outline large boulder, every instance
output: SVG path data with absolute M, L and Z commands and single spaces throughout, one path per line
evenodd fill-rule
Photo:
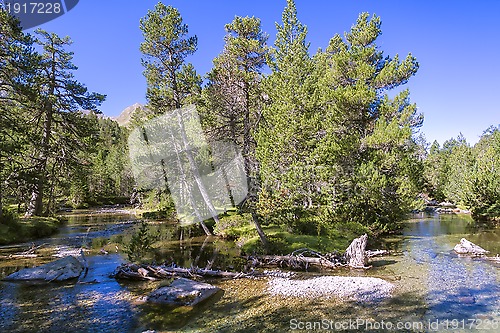
M 459 254 L 485 255 L 490 252 L 486 250 L 469 241 L 464 238 L 462 238 L 458 244 L 454 247 L 454 251 Z
M 175 280 L 168 286 L 161 287 L 154 291 L 148 296 L 147 301 L 152 303 L 182 306 L 193 306 L 207 299 L 220 291 L 220 289 L 210 284 L 199 282 L 184 278 L 180 278 Z
M 73 256 L 68 256 L 58 260 L 36 267 L 23 269 L 12 274 L 3 279 L 9 281 L 46 281 L 50 282 L 55 281 L 62 281 L 79 277 L 84 269 L 84 265 L 77 259 Z

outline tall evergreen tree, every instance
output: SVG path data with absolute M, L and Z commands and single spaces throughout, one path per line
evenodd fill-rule
M 255 157 L 255 135 L 261 115 L 261 108 L 263 92 L 261 88 L 262 70 L 266 63 L 268 48 L 266 44 L 268 37 L 261 29 L 261 24 L 259 19 L 252 17 L 237 17 L 230 23 L 225 26 L 226 31 L 224 51 L 214 60 L 214 67 L 208 76 L 210 81 L 205 91 L 207 103 L 207 111 L 204 116 L 206 122 L 216 130 L 208 130 L 212 140 L 230 140 L 241 148 L 243 155 L 249 193 L 245 201 L 246 209 L 250 210 L 258 233 L 263 244 L 267 248 L 267 239 L 261 227 L 255 206 L 259 190 L 259 167 Z
M 147 80 L 147 96 L 149 103 L 148 109 L 152 110 L 153 114 L 161 114 L 174 109 L 178 109 L 182 106 L 192 102 L 196 95 L 200 93 L 201 78 L 196 72 L 192 64 L 185 62 L 186 57 L 193 54 L 197 48 L 197 36 L 188 36 L 188 26 L 184 23 L 180 14 L 177 9 L 159 2 L 155 7 L 154 11 L 148 11 L 147 15 L 140 20 L 140 28 L 143 34 L 144 40 L 141 44 L 140 49 L 144 56 L 142 62 L 145 69 L 144 74 Z
M 193 102 L 201 91 L 201 77 L 197 74 L 192 65 L 185 63 L 185 58 L 195 52 L 197 47 L 197 36 L 188 37 L 188 26 L 184 24 L 178 9 L 159 3 L 155 6 L 155 11 L 148 11 L 146 17 L 142 19 L 140 27 L 143 33 L 144 41 L 141 45 L 141 50 L 144 55 L 142 60 L 145 70 L 144 74 L 148 85 L 147 96 L 149 103 L 148 108 L 154 112 L 151 116 L 163 114 Z M 192 174 L 197 187 L 207 207 L 216 222 L 219 219 L 215 208 L 209 197 L 208 192 L 204 184 L 188 142 L 183 119 L 179 112 L 177 112 L 177 120 L 180 137 L 181 147 L 174 144 L 179 166 L 182 166 L 181 153 L 185 154 L 188 161 L 188 167 Z M 187 183 L 181 185 L 187 197 L 191 199 L 191 206 L 195 209 L 191 184 Z M 199 215 L 200 224 L 207 235 L 211 234 Z M 181 199 L 185 195 L 181 193 Z
M 470 181 L 463 185 L 467 185 L 465 204 L 470 207 L 473 218 L 477 220 L 493 220 L 500 221 L 500 126 L 496 127 L 492 126 L 484 132 L 479 141 L 474 147 L 474 157 L 475 162 L 472 168 L 472 172 L 468 172 Z
M 30 36 L 23 33 L 18 21 L 5 11 L 0 10 L 0 220 L 3 214 L 2 201 L 4 192 L 10 187 L 17 191 L 19 181 L 22 181 L 26 170 L 23 159 L 19 157 L 27 143 L 28 112 L 32 105 L 34 92 L 31 88 L 39 58 L 32 48 L 33 40 Z
M 448 174 L 448 162 L 444 155 L 438 142 L 435 140 L 430 147 L 428 156 L 425 160 L 424 165 L 424 175 L 426 183 L 426 190 L 430 197 L 441 202 L 441 201 L 445 200 L 444 189 L 447 180 Z
M 87 124 L 79 111 L 84 110 L 92 110 L 98 113 L 97 108 L 105 98 L 103 94 L 89 93 L 84 85 L 74 79 L 72 72 L 78 68 L 72 63 L 73 54 L 64 49 L 72 43 L 69 37 L 61 38 L 53 33 L 37 30 L 37 42 L 43 49 L 38 69 L 36 86 L 37 90 L 37 107 L 34 113 L 36 124 L 41 124 L 33 130 L 33 137 L 39 140 L 33 147 L 31 159 L 35 176 L 32 186 L 31 197 L 25 216 L 38 215 L 42 213 L 44 193 L 49 182 L 53 189 L 57 179 L 57 171 L 66 166 L 77 164 L 75 160 L 76 152 L 84 148 L 85 144 L 85 138 L 89 136 Z
M 446 157 L 446 164 L 449 170 L 442 170 L 441 178 L 445 178 L 446 181 L 443 187 L 443 193 L 446 199 L 458 205 L 465 205 L 465 204 L 470 188 L 469 184 L 471 180 L 470 178 L 474 162 L 472 150 L 461 132 L 457 138 L 446 141 L 443 146 L 443 153 Z
M 418 70 L 418 63 L 410 54 L 402 62 L 397 55 L 393 58 L 384 56 L 375 43 L 381 32 L 380 18 L 363 13 L 344 39 L 339 35 L 334 36 L 325 52 L 319 51 L 311 61 L 308 56 L 305 40 L 305 28 L 298 22 L 294 5 L 290 0 L 283 14 L 283 25 L 278 27 L 276 46 L 276 60 L 272 74 L 268 79 L 270 102 L 265 109 L 265 122 L 261 129 L 258 155 L 263 163 L 263 177 L 268 181 L 263 189 L 261 207 L 269 213 L 280 214 L 279 218 L 295 226 L 300 219 L 313 220 L 317 230 L 332 229 L 332 224 L 341 229 L 346 225 L 366 227 L 373 230 L 390 229 L 394 227 L 394 222 L 402 219 L 415 202 L 415 198 L 419 190 L 421 169 L 420 149 L 413 136 L 423 120 L 409 100 L 409 91 L 403 91 L 391 100 L 386 91 L 404 84 Z M 299 225 L 300 228 L 311 229 L 310 225 Z
M 282 15 L 282 25 L 276 23 L 277 35 L 275 46 L 272 51 L 273 59 L 270 64 L 273 73 L 264 80 L 264 87 L 268 100 L 263 109 L 263 121 L 258 133 L 257 157 L 261 164 L 262 191 L 259 198 L 259 208 L 262 214 L 268 217 L 276 216 L 280 222 L 287 221 L 291 223 L 312 204 L 317 185 L 313 173 L 305 171 L 310 164 L 309 157 L 314 139 L 314 123 L 317 119 L 316 111 L 317 101 L 316 84 L 318 77 L 314 70 L 314 64 L 308 53 L 309 43 L 306 42 L 307 27 L 300 22 L 297 17 L 297 11 L 293 0 L 288 0 Z
M 406 213 L 415 203 L 415 198 L 421 184 L 421 167 L 414 135 L 424 119 L 416 112 L 416 105 L 409 103 L 409 90 L 403 90 L 393 98 L 388 97 L 387 91 L 406 83 L 418 70 L 418 63 L 410 53 L 402 62 L 397 54 L 394 58 L 384 56 L 375 43 L 381 32 L 381 19 L 375 15 L 370 18 L 368 13 L 362 13 L 344 40 L 340 35 L 335 35 L 331 40 L 327 49 L 316 56 L 319 68 L 324 74 L 318 83 L 321 94 L 321 129 L 318 133 L 319 142 L 313 155 L 314 159 L 324 165 L 333 166 L 323 179 L 328 185 L 322 189 L 326 203 L 325 217 L 334 221 L 360 223 L 375 230 L 392 229 L 396 222 L 404 218 Z

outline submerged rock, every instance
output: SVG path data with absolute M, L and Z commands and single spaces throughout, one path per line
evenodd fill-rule
M 3 279 L 9 281 L 36 281 L 38 280 L 51 282 L 54 281 L 62 281 L 79 277 L 84 269 L 84 265 L 79 260 L 72 256 L 68 256 L 52 262 L 36 267 L 23 269 L 12 274 Z
M 153 303 L 170 305 L 189 306 L 193 306 L 207 299 L 217 293 L 220 289 L 210 284 L 199 282 L 184 278 L 180 278 L 175 280 L 168 286 L 161 287 L 154 291 L 148 296 L 147 301 Z

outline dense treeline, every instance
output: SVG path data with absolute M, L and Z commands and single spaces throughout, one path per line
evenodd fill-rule
M 492 127 L 484 132 L 478 143 L 471 147 L 462 135 L 444 142 L 442 148 L 437 141 L 432 144 L 425 162 L 425 175 L 427 191 L 431 197 L 438 201 L 446 200 L 452 203 L 471 210 L 473 218 L 477 220 L 500 220 L 500 127 Z
M 97 108 L 104 99 L 104 95 L 88 92 L 86 87 L 74 79 L 73 72 L 78 68 L 71 62 L 73 54 L 66 49 L 72 44 L 68 37 L 63 38 L 39 29 L 34 36 L 22 33 L 17 21 L 2 10 L 0 14 L 0 123 L 0 212 L 4 213 L 3 202 L 16 203 L 19 211 L 23 210 L 26 216 L 52 214 L 62 205 L 81 206 L 111 196 L 128 196 L 133 183 L 127 168 L 126 147 L 127 134 L 116 122 L 102 118 Z
M 381 19 L 363 12 L 349 31 L 343 35 L 335 34 L 324 48 L 311 55 L 307 38 L 307 27 L 298 19 L 294 1 L 288 0 L 277 28 L 275 44 L 271 46 L 258 18 L 237 16 L 225 26 L 224 48 L 214 60 L 212 70 L 203 78 L 186 59 L 197 50 L 197 36 L 191 36 L 177 9 L 158 3 L 139 23 L 145 41 L 140 45 L 147 84 L 148 106 L 136 112 L 127 128 L 101 116 L 98 107 L 106 96 L 88 92 L 85 86 L 74 79 L 70 40 L 40 30 L 33 37 L 23 33 L 14 19 L 1 10 L 0 59 L 0 203 L 15 203 L 28 215 L 50 214 L 62 205 L 82 206 L 110 202 L 130 196 L 135 186 L 129 163 L 127 141 L 129 131 L 150 119 L 184 106 L 195 104 L 201 116 L 202 125 L 209 142 L 228 141 L 239 147 L 243 156 L 249 194 L 238 210 L 253 223 L 263 244 L 267 244 L 265 225 L 277 225 L 292 233 L 334 237 L 348 230 L 357 233 L 395 230 L 411 210 L 422 207 L 422 193 L 438 200 L 447 200 L 470 209 L 476 218 L 493 219 L 500 217 L 500 132 L 498 128 L 490 128 L 473 148 L 461 137 L 445 142 L 442 148 L 435 142 L 428 150 L 418 131 L 424 119 L 403 87 L 419 68 L 417 60 L 410 54 L 404 57 L 386 55 L 377 44 L 381 31 Z M 168 189 L 149 191 L 137 188 L 143 197 L 142 202 L 164 211 L 174 209 Z M 222 231 L 224 222 L 215 217 L 216 229 Z

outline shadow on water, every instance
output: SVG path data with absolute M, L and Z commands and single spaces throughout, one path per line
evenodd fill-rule
M 138 308 L 141 326 L 146 327 L 150 330 L 163 330 L 167 329 L 172 330 L 179 330 L 198 317 L 203 316 L 205 311 L 213 307 L 215 303 L 221 300 L 224 294 L 223 289 L 209 299 L 193 307 L 187 306 L 171 306 L 147 304 L 141 304 Z
M 0 252 L 5 253 L 12 253 L 17 252 L 21 249 L 42 245 L 55 246 L 61 245 L 64 246 L 79 247 L 86 244 L 95 238 L 102 237 L 107 238 L 122 233 L 137 223 L 137 219 L 134 215 L 123 213 L 110 213 L 100 214 L 93 211 L 89 210 L 87 211 L 69 214 L 63 216 L 67 221 L 59 230 L 55 235 L 27 242 L 16 244 L 0 246 Z
M 390 323 L 407 322 L 413 326 L 408 329 L 399 329 L 393 331 L 402 332 L 426 332 L 426 324 L 424 320 L 425 308 L 425 301 L 421 294 L 414 293 L 404 293 L 382 302 L 362 304 L 354 302 L 340 302 L 333 299 L 314 299 L 269 297 L 264 294 L 255 296 L 244 295 L 233 301 L 221 300 L 210 311 L 193 323 L 183 328 L 185 332 L 196 331 L 202 327 L 201 331 L 234 332 L 288 332 L 296 329 L 302 332 L 317 332 L 321 330 L 340 332 L 384 332 L 389 331 L 378 326 L 381 322 Z M 216 317 L 211 317 L 212 313 L 224 314 Z
M 129 332 L 137 328 L 137 322 L 134 318 L 135 311 L 129 300 L 129 293 L 125 290 L 113 279 L 109 277 L 109 268 L 118 265 L 123 261 L 116 255 L 102 257 L 88 257 L 90 270 L 84 280 L 63 283 L 40 284 L 0 282 L 0 303 L 2 310 L 2 317 L 0 321 L 0 331 L 5 332 Z

